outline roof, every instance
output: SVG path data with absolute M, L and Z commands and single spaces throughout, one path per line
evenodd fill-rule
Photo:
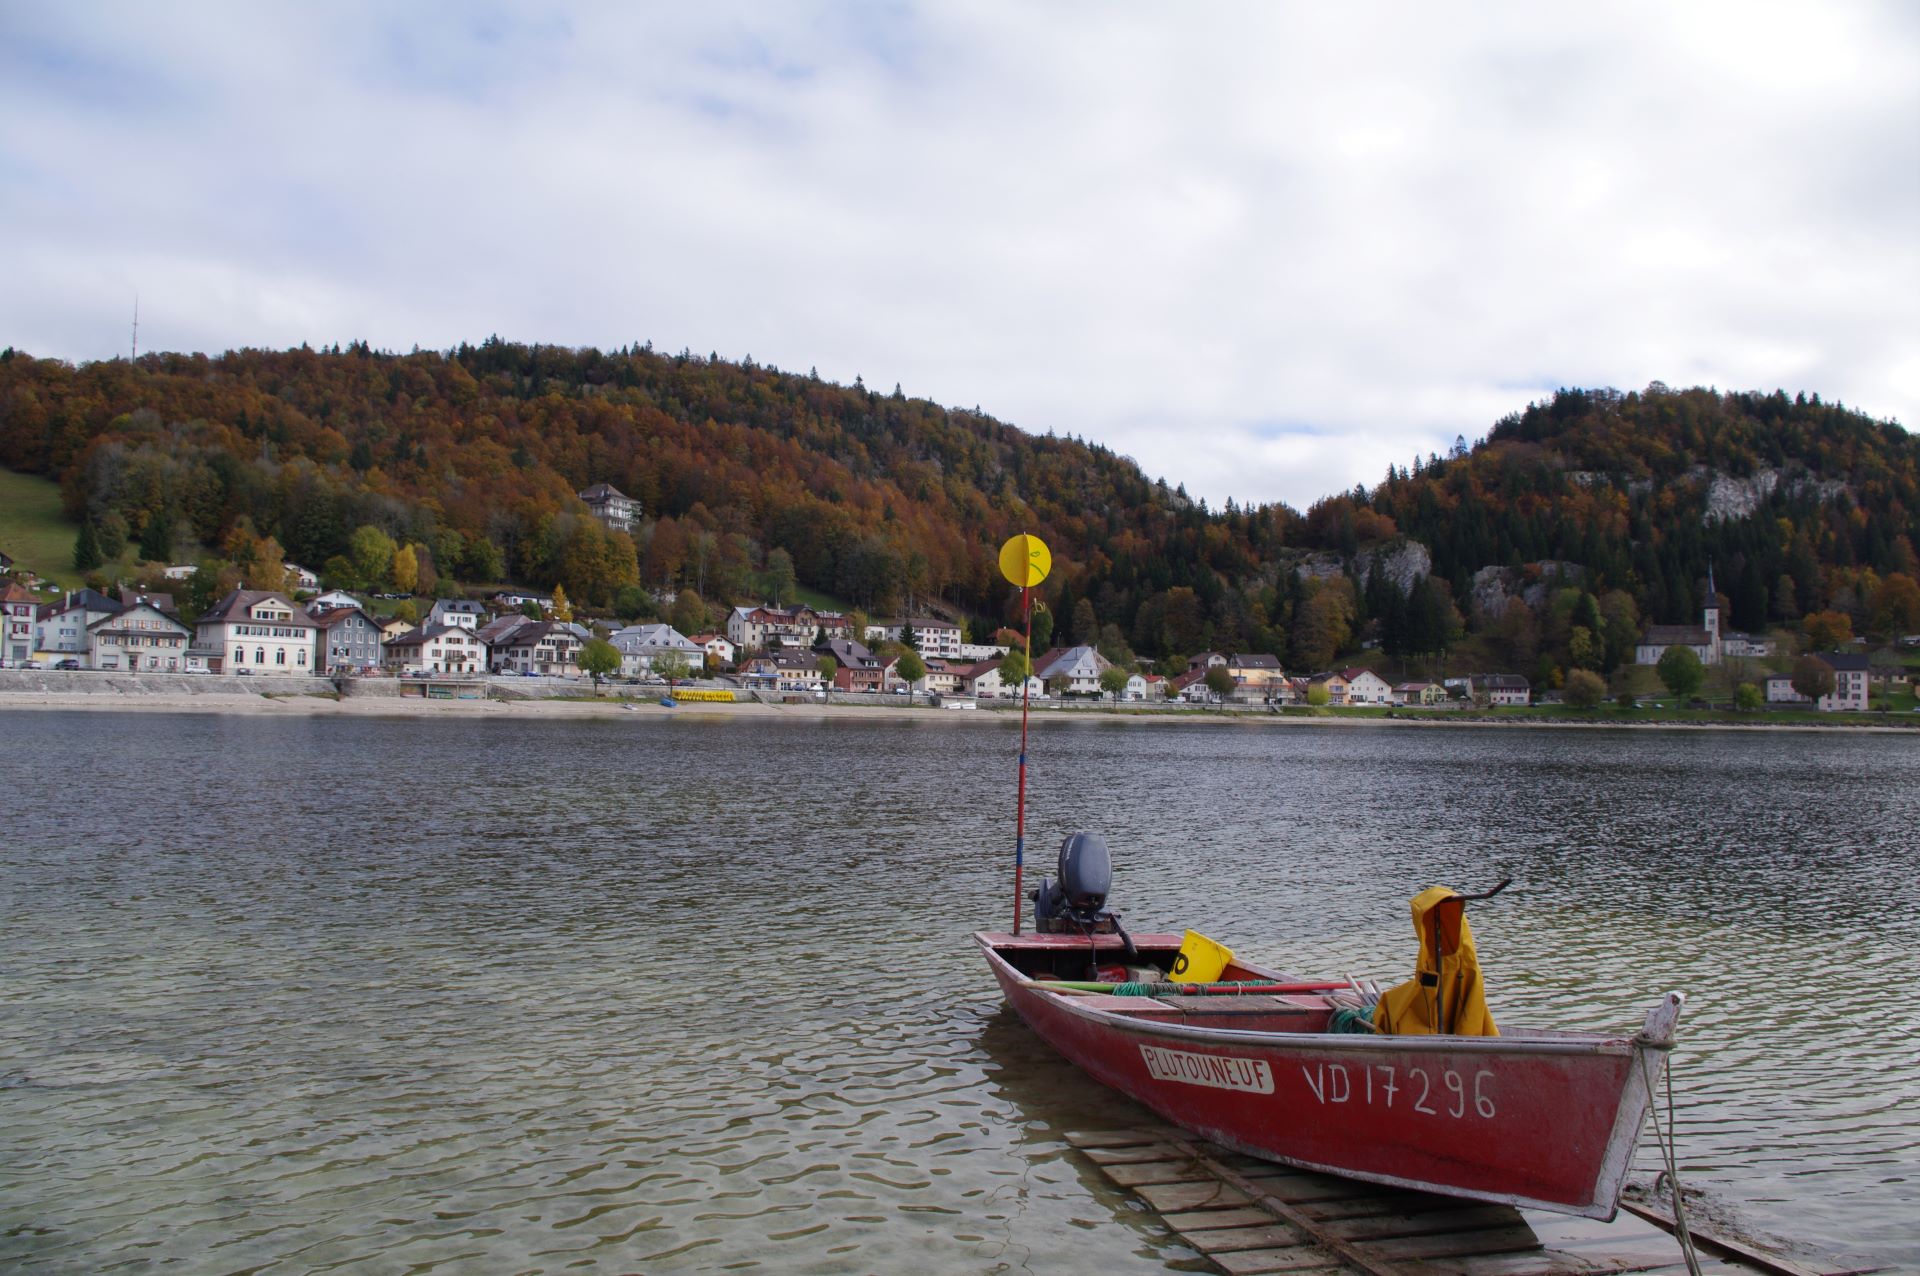
M 1378 677 L 1373 671 L 1362 667 L 1352 667 L 1340 671 L 1340 675 L 1344 680 L 1351 682 L 1362 676 L 1371 675 Z
M 1836 671 L 1856 672 L 1870 670 L 1869 659 L 1865 654 L 1830 652 L 1813 653 L 1823 662 Z
M 962 627 L 955 622 L 945 620 L 934 617 L 917 617 L 913 618 L 887 618 L 875 619 L 868 622 L 870 627 L 903 627 L 918 630 L 930 628 L 940 628 L 958 630 Z
M 474 631 L 456 625 L 430 624 L 413 630 L 388 640 L 385 645 L 391 647 L 420 645 L 430 640 L 442 637 L 449 634 L 456 634 L 484 643 Z
M 0 590 L 0 602 L 15 603 L 32 603 L 37 606 L 40 601 L 38 596 L 17 581 L 9 580 L 6 584 L 4 590 Z
M 1709 646 L 1713 640 L 1705 628 L 1698 626 L 1676 625 L 1650 625 L 1641 641 L 1647 645 L 1680 646 Z
M 299 627 L 318 628 L 316 622 L 282 593 L 275 591 L 264 591 L 237 589 L 232 591 L 199 617 L 199 623 L 226 623 L 264 601 L 272 600 L 284 605 L 290 614 L 286 620 L 281 622 Z
M 1091 657 L 1097 669 L 1104 670 L 1112 665 L 1090 645 L 1079 645 L 1069 648 L 1054 648 L 1033 661 L 1033 672 L 1044 680 L 1058 672 L 1063 668 Z
M 1526 678 L 1513 674 L 1485 674 L 1475 676 L 1472 681 L 1479 686 L 1491 690 L 1523 691 L 1530 689 L 1530 684 Z
M 577 494 L 583 501 L 594 502 L 605 501 L 611 499 L 632 500 L 608 483 L 602 482 L 593 485 Z
M 190 627 L 177 617 L 146 601 L 131 603 L 90 623 L 87 628 L 105 631 L 112 630 L 115 624 L 131 612 L 144 608 L 152 611 L 162 619 L 179 630 L 183 634 L 190 633 Z
M 1270 654 L 1256 653 L 1235 654 L 1227 658 L 1229 666 L 1239 668 L 1280 670 L 1282 666 L 1278 658 Z
M 357 614 L 377 629 L 379 624 L 360 607 L 356 605 L 324 608 L 317 612 L 309 613 L 319 627 L 329 629 L 337 626 Z
M 129 605 L 145 603 L 162 612 L 172 613 L 177 611 L 172 593 L 134 589 L 123 585 L 119 590 L 121 604 Z
M 496 618 L 480 628 L 478 634 L 481 640 L 491 645 L 502 641 L 509 635 L 524 626 L 543 623 L 536 621 L 519 613 L 510 613 Z

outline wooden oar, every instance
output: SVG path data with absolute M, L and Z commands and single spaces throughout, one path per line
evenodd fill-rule
M 1036 981 L 1035 987 L 1043 990 L 1111 994 L 1121 988 L 1144 988 L 1146 996 L 1231 995 L 1252 993 L 1263 995 L 1322 992 L 1348 989 L 1350 985 L 1343 980 L 1284 983 L 1261 981 L 1184 984 L 1166 983 L 1144 984 L 1107 983 L 1084 981 Z

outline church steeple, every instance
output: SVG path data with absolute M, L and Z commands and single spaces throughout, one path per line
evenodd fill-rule
M 1717 591 L 1715 587 L 1712 564 L 1710 562 L 1708 579 L 1703 600 L 1703 617 L 1702 626 L 1707 632 L 1711 646 L 1716 652 L 1721 641 L 1720 614 Z

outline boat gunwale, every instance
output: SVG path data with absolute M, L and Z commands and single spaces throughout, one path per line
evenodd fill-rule
M 1542 1038 L 1512 1036 L 1386 1035 L 1355 1033 L 1311 1033 L 1213 1027 L 1143 1018 L 1137 1013 L 1108 1010 L 1086 1004 L 1081 997 L 1054 992 L 1049 1002 L 1079 1017 L 1117 1031 L 1193 1043 L 1320 1051 L 1451 1053 L 1514 1055 L 1630 1056 L 1641 1050 L 1669 1051 L 1673 1042 L 1651 1040 L 1631 1030 L 1615 1033 L 1570 1033 Z M 997 979 L 1030 993 L 1047 993 L 1046 982 L 1030 978 L 1003 957 L 994 941 L 1013 937 L 975 931 L 974 938 L 987 957 Z M 1240 965 L 1264 976 L 1283 977 L 1241 960 Z

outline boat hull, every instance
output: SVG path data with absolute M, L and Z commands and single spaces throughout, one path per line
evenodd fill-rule
M 1091 1075 L 1209 1141 L 1286 1164 L 1399 1186 L 1598 1218 L 1611 1218 L 1668 1047 L 1679 998 L 1663 1004 L 1665 1029 L 1626 1035 L 1520 1034 L 1499 1037 L 1385 1036 L 1215 1026 L 1243 1016 L 1137 1010 L 1141 999 L 1051 993 L 1007 959 L 1032 946 L 1054 947 L 1055 936 L 1021 936 L 976 934 L 1008 1002 L 1041 1037 Z M 1288 997 L 1308 1025 L 1321 997 Z

